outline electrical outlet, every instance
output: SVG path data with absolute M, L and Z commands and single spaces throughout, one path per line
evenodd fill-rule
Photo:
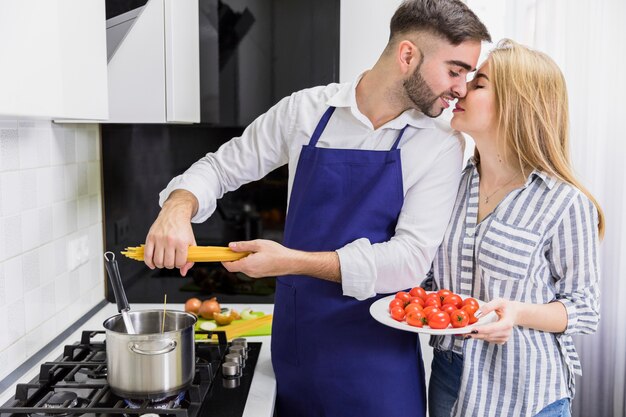
M 67 249 L 67 262 L 68 270 L 70 271 L 74 270 L 83 264 L 87 263 L 89 259 L 89 242 L 88 237 L 89 236 L 86 235 L 73 239 L 68 242 Z
M 115 244 L 120 244 L 127 240 L 130 229 L 129 217 L 125 216 L 120 219 L 114 223 L 115 235 Z

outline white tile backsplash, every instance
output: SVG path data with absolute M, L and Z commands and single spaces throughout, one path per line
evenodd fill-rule
M 16 122 L 14 127 L 9 129 L 7 124 L 4 125 L 8 127 L 0 127 L 0 172 L 5 171 L 14 170 L 19 168 L 19 147 L 17 123 Z
M 104 271 L 101 253 L 103 249 L 100 149 L 99 129 L 97 125 L 54 124 L 44 120 L 27 120 L 21 121 L 0 119 L 0 380 L 17 367 L 104 298 Z M 90 257 L 88 262 L 73 271 L 68 271 L 67 246 L 70 238 L 88 235 Z

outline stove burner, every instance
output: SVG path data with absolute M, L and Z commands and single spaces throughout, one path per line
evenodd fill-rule
M 127 404 L 128 408 L 134 409 L 143 408 L 150 408 L 165 409 L 180 408 L 181 403 L 185 397 L 185 391 L 179 392 L 179 394 L 160 399 L 154 400 L 144 400 L 124 399 L 124 402 Z
M 101 367 L 100 369 L 96 369 L 84 368 L 79 369 L 74 376 L 74 380 L 77 382 L 88 382 L 91 380 L 103 380 L 107 378 L 107 371 L 106 367 Z
M 48 400 L 44 406 L 50 408 L 58 408 L 64 406 L 69 407 L 73 407 L 77 404 L 77 400 L 78 396 L 76 393 L 72 392 L 64 391 L 55 392 Z
M 78 397 L 77 393 L 69 391 L 59 391 L 54 393 L 40 406 L 44 408 L 55 409 L 68 409 L 79 408 L 85 405 L 87 401 L 85 399 Z M 69 416 L 70 414 L 79 415 L 75 413 L 70 413 L 69 411 L 65 413 L 31 413 L 30 416 L 45 417 Z

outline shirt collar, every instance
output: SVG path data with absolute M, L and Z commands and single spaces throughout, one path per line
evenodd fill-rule
M 360 121 L 370 127 L 372 127 L 371 121 L 359 111 L 356 101 L 356 87 L 364 75 L 368 71 L 364 71 L 353 82 L 343 84 L 339 90 L 331 97 L 327 100 L 326 105 L 334 107 L 348 107 L 353 115 Z M 417 128 L 433 128 L 436 126 L 433 119 L 414 109 L 408 109 L 402 113 L 397 117 L 386 124 L 385 127 L 396 129 L 403 129 L 407 124 Z
M 525 183 L 524 188 L 530 185 L 535 177 L 536 177 L 543 181 L 546 185 L 548 189 L 552 189 L 557 181 L 554 177 L 543 171 L 536 169 L 534 169 L 527 178 Z M 469 159 L 467 164 L 463 171 L 464 173 L 468 170 L 475 169 L 477 165 L 476 158 L 472 155 Z

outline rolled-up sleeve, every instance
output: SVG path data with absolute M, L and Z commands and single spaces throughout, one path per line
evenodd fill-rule
M 362 300 L 383 293 L 391 293 L 419 285 L 430 270 L 434 256 L 443 238 L 454 204 L 462 171 L 462 164 L 464 141 L 455 133 L 453 138 L 448 138 L 448 144 L 431 163 L 423 176 L 408 189 L 404 197 L 404 203 L 398 219 L 394 235 L 389 241 L 372 244 L 368 239 L 359 239 L 350 243 L 337 251 L 340 259 L 343 294 Z M 417 155 L 403 155 L 402 164 L 424 163 Z
M 593 203 L 584 194 L 579 193 L 563 216 L 552 240 L 549 253 L 552 274 L 556 282 L 556 299 L 566 307 L 568 321 L 564 335 L 579 334 L 593 334 L 597 329 L 600 317 L 599 305 L 600 299 L 599 280 L 600 276 L 599 255 L 598 213 Z

